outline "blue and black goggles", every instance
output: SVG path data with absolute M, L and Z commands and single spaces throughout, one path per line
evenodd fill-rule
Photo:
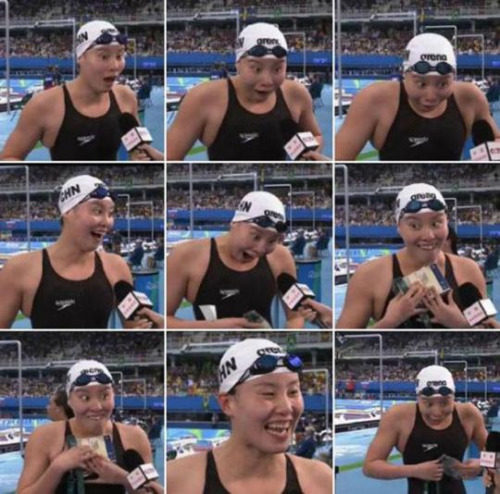
M 97 374 L 82 374 L 76 378 L 72 384 L 72 387 L 81 387 L 86 386 L 93 382 L 104 385 L 112 384 L 113 382 L 112 378 L 105 373 L 99 373 Z
M 430 62 L 424 61 L 419 61 L 407 69 L 416 73 L 420 75 L 425 75 L 431 72 L 436 72 L 441 75 L 447 75 L 453 72 L 454 70 L 453 66 L 446 62 L 439 62 L 434 66 L 429 63 Z
M 264 355 L 260 357 L 253 363 L 251 367 L 246 370 L 235 385 L 236 386 L 246 381 L 250 376 L 263 375 L 271 373 L 279 367 L 284 367 L 293 372 L 300 373 L 303 366 L 302 360 L 297 355 L 288 354 L 282 357 L 279 357 L 271 355 Z
M 247 223 L 252 223 L 260 227 L 265 228 L 271 228 L 275 229 L 278 233 L 282 233 L 286 232 L 287 228 L 286 222 L 282 221 L 273 221 L 273 219 L 266 215 L 256 217 L 243 221 Z
M 429 209 L 432 211 L 438 212 L 446 210 L 447 206 L 444 203 L 437 199 L 432 199 L 428 201 L 411 200 L 401 211 L 401 213 L 407 213 L 412 214 L 417 213 L 423 209 Z
M 245 52 L 243 56 L 249 56 L 261 58 L 267 55 L 272 55 L 278 58 L 283 58 L 287 56 L 287 50 L 281 46 L 277 45 L 271 48 L 267 48 L 266 46 L 262 45 L 256 45 Z
M 123 46 L 127 46 L 128 39 L 127 35 L 123 34 L 113 34 L 106 32 L 100 35 L 93 43 L 92 46 L 99 45 L 108 45 L 114 42 L 119 44 Z
M 436 388 L 429 386 L 427 386 L 421 390 L 419 394 L 426 397 L 431 397 L 437 395 L 439 395 L 445 397 L 450 395 L 454 393 L 454 391 L 450 388 L 446 386 L 442 386 L 436 389 Z
M 95 189 L 84 198 L 82 202 L 91 199 L 101 199 L 101 200 L 109 197 L 110 198 L 116 203 L 117 195 L 106 186 L 102 184 L 100 184 Z

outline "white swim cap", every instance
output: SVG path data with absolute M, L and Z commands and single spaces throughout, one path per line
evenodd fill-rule
M 237 343 L 232 346 L 225 352 L 220 361 L 219 366 L 219 393 L 227 393 L 244 378 L 245 382 L 258 378 L 268 374 L 281 373 L 288 373 L 299 372 L 303 364 L 297 356 L 290 356 L 278 345 L 270 340 L 257 338 L 258 339 L 247 339 Z M 266 371 L 266 365 L 257 373 L 247 372 L 253 367 L 257 360 L 264 356 L 270 356 L 275 358 L 274 364 L 276 365 L 273 370 Z M 296 370 L 291 370 L 292 365 L 286 366 L 279 360 L 289 356 L 289 360 L 297 367 Z
M 406 47 L 403 65 L 403 70 L 416 72 L 421 74 L 440 75 L 446 75 L 437 71 L 437 63 L 444 62 L 451 66 L 454 72 L 456 72 L 456 58 L 453 47 L 449 40 L 443 36 L 435 33 L 424 33 L 416 36 L 410 41 Z M 427 72 L 421 72 L 415 69 L 415 65 L 419 62 L 426 62 L 434 69 Z
M 63 214 L 69 211 L 82 202 L 90 198 L 114 200 L 112 193 L 106 184 L 98 178 L 88 175 L 80 175 L 67 180 L 62 187 L 60 193 L 58 203 L 59 211 Z
M 240 202 L 233 218 L 231 222 L 249 222 L 265 228 L 271 228 L 281 233 L 286 230 L 286 221 L 285 208 L 282 202 L 274 195 L 268 192 L 262 191 L 255 191 L 246 194 Z
M 106 21 L 96 20 L 87 23 L 80 27 L 78 31 L 75 45 L 75 49 L 77 58 L 81 57 L 84 53 L 95 45 L 126 45 L 126 36 L 121 34 L 114 25 Z M 102 35 L 101 42 L 98 41 Z
M 418 214 L 422 213 L 444 211 L 447 209 L 446 203 L 440 191 L 433 186 L 425 183 L 416 183 L 404 187 L 399 193 L 396 200 L 396 207 L 395 214 L 397 224 L 404 213 Z
M 95 360 L 80 360 L 69 369 L 66 379 L 66 392 L 69 397 L 71 391 L 76 387 L 83 387 L 87 386 L 108 384 L 110 385 L 114 382 L 111 374 L 105 365 Z
M 436 392 L 433 394 L 439 394 L 439 389 L 443 387 L 450 389 L 454 394 L 455 390 L 455 384 L 451 372 L 445 367 L 437 365 L 431 365 L 421 370 L 417 376 L 416 393 L 418 394 L 427 388 L 432 388 Z M 424 392 L 424 395 L 428 396 L 432 396 L 432 393 L 428 393 Z
M 260 22 L 249 25 L 243 29 L 238 37 L 238 45 L 236 49 L 236 62 L 251 49 L 257 47 L 263 47 L 271 50 L 277 46 L 286 52 L 283 52 L 284 57 L 288 51 L 288 47 L 285 37 L 276 25 Z M 283 58 L 271 53 L 269 53 L 262 55 L 253 55 L 260 58 L 265 57 Z

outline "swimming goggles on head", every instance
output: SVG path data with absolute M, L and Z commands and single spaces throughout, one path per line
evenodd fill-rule
M 420 61 L 409 67 L 408 71 L 412 71 L 420 75 L 424 75 L 432 72 L 436 72 L 441 75 L 448 75 L 454 71 L 454 67 L 446 62 L 439 62 L 433 67 L 429 62 L 425 61 Z

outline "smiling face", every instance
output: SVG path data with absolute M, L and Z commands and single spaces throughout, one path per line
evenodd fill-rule
M 64 215 L 64 231 L 74 242 L 78 243 L 81 249 L 86 252 L 96 250 L 106 234 L 112 229 L 114 222 L 114 203 L 111 199 L 90 199 L 78 205 Z
M 398 225 L 398 231 L 403 239 L 408 252 L 423 264 L 427 264 L 435 262 L 448 235 L 448 225 L 446 213 L 442 212 L 423 212 L 425 213 L 403 214 Z
M 114 393 L 111 385 L 94 384 L 89 386 L 74 387 L 69 396 L 68 404 L 73 410 L 75 417 L 84 428 L 90 430 L 102 429 L 111 416 L 114 406 Z
M 233 393 L 220 395 L 219 399 L 224 413 L 230 417 L 233 437 L 248 447 L 253 448 L 264 454 L 275 454 L 285 452 L 288 448 L 292 439 L 293 433 L 304 408 L 303 398 L 300 389 L 299 376 L 295 373 L 277 373 L 264 375 L 236 386 Z
M 430 113 L 439 109 L 444 102 L 450 97 L 453 91 L 453 84 L 454 78 L 453 74 L 443 75 L 421 75 L 411 72 L 407 72 L 404 76 L 405 87 L 409 100 L 414 108 L 421 113 Z
M 260 227 L 251 223 L 241 222 L 232 223 L 231 230 L 231 242 L 232 246 L 231 253 L 236 260 L 243 263 L 250 263 L 273 252 L 283 238 L 283 234 L 281 234 L 272 229 Z
M 248 92 L 258 98 L 265 100 L 281 86 L 285 80 L 287 63 L 286 58 L 264 57 L 243 57 L 237 63 L 237 70 L 243 85 Z
M 125 67 L 125 47 L 121 45 L 99 45 L 88 50 L 79 58 L 80 70 L 80 74 L 91 88 L 97 93 L 109 92 L 118 77 Z

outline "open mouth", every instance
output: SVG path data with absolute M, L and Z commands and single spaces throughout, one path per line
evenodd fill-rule
M 256 258 L 257 257 L 246 252 L 243 252 L 242 254 L 243 260 L 248 261 L 250 261 Z
M 104 235 L 103 233 L 95 232 L 91 232 L 91 235 L 97 240 L 102 241 L 104 237 Z
M 290 422 L 285 422 L 283 423 L 273 423 L 265 425 L 265 430 L 270 434 L 275 437 L 281 439 L 287 438 L 289 436 L 290 428 Z
M 110 84 L 114 83 L 116 78 L 114 77 L 105 77 L 104 80 L 106 83 Z

